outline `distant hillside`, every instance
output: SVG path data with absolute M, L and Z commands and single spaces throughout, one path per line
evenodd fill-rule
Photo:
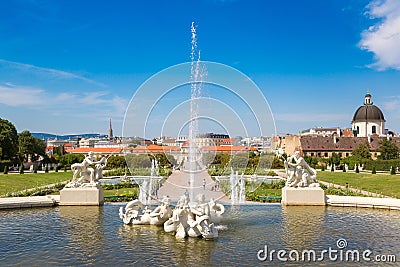
M 57 138 L 60 140 L 67 140 L 69 139 L 78 137 L 83 138 L 89 138 L 98 137 L 102 138 L 107 136 L 106 135 L 92 134 L 84 134 L 66 135 L 57 135 L 46 133 L 30 133 L 35 137 L 44 140 Z

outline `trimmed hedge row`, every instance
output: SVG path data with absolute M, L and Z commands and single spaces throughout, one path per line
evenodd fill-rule
M 372 170 L 374 166 L 376 171 L 390 171 L 391 167 L 393 166 L 394 168 L 399 167 L 400 169 L 400 161 L 399 159 L 395 160 L 382 160 L 376 159 L 378 160 L 370 160 L 366 161 L 364 165 L 364 169 L 368 170 Z

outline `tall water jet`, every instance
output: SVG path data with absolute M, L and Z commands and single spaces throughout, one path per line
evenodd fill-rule
M 198 105 L 197 101 L 200 96 L 201 92 L 203 75 L 200 62 L 200 52 L 197 46 L 197 38 L 196 27 L 193 21 L 191 27 L 191 52 L 190 56 L 191 60 L 191 74 L 190 78 L 191 84 L 190 114 L 189 129 L 189 153 L 188 158 L 189 180 L 189 196 L 190 200 L 194 200 L 194 187 L 195 173 L 198 169 L 198 149 L 196 144 L 195 139 L 198 134 Z
M 158 178 L 159 174 L 158 165 L 158 163 L 154 158 L 151 162 L 150 178 L 143 178 L 143 181 L 141 185 L 140 184 L 138 200 L 142 203 L 146 205 L 147 205 L 151 204 L 152 196 L 153 194 L 154 196 L 154 179 Z
M 236 205 L 245 203 L 245 179 L 243 174 L 239 177 L 238 171 L 234 172 L 233 168 L 231 168 L 230 179 L 229 178 L 231 192 L 230 197 L 232 205 Z

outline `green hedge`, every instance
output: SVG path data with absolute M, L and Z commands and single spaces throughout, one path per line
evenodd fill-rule
M 382 160 L 376 159 L 378 160 L 369 160 L 365 162 L 364 169 L 368 170 L 372 170 L 374 166 L 377 172 L 378 171 L 390 171 L 392 165 L 395 169 L 398 165 L 400 168 L 400 161 L 399 159 L 395 160 Z

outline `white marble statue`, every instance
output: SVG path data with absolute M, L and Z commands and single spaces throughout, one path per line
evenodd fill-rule
M 76 163 L 71 165 L 71 169 L 73 172 L 73 178 L 70 183 L 66 185 L 67 188 L 91 186 L 96 186 L 98 182 L 103 176 L 103 169 L 107 164 L 107 160 L 104 156 L 98 162 L 96 157 L 91 150 L 81 163 Z M 79 173 L 80 177 L 77 177 Z
M 217 203 L 212 199 L 207 203 L 205 202 L 205 198 L 202 194 L 197 197 L 196 202 L 190 202 L 186 194 L 182 196 L 173 210 L 169 207 L 169 198 L 164 197 L 161 204 L 152 211 L 148 211 L 147 207 L 143 209 L 143 205 L 139 200 L 135 200 L 128 203 L 125 208 L 121 207 L 118 214 L 125 224 L 144 224 L 163 225 L 165 232 L 173 232 L 177 238 L 194 237 L 201 237 L 207 239 L 212 239 L 218 237 L 218 231 L 214 224 L 220 222 L 225 209 L 223 205 Z
M 301 157 L 299 151 L 295 151 L 294 155 L 287 158 L 284 162 L 285 169 L 287 174 L 287 179 L 286 186 L 291 187 L 319 187 L 319 183 L 316 180 L 317 173 L 316 170 L 310 167 L 303 157 Z
M 128 202 L 125 208 L 125 212 L 123 211 L 123 207 L 120 207 L 119 211 L 119 215 L 125 224 L 130 224 L 139 225 L 150 224 L 151 216 L 150 217 L 151 210 L 149 210 L 147 206 L 143 208 L 143 205 L 138 199 Z

